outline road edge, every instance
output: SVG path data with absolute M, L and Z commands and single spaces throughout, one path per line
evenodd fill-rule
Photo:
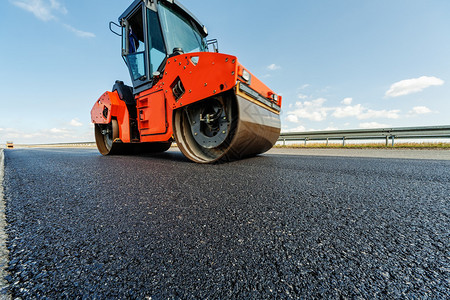
M 376 149 L 336 148 L 272 148 L 263 155 L 278 155 L 301 156 L 318 156 L 341 157 L 364 158 L 396 159 L 434 160 L 441 160 L 450 161 L 450 150 L 429 150 L 421 149 L 417 150 L 407 149 Z
M 4 166 L 4 153 L 3 149 L 0 149 L 0 299 L 11 299 L 10 295 L 7 292 L 8 283 L 5 278 L 9 274 L 7 270 L 8 265 L 9 261 L 9 252 L 6 246 L 7 236 L 5 229 L 6 225 L 6 220 L 5 209 L 6 205 L 3 192 Z

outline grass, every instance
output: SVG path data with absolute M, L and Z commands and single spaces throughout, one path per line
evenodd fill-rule
M 352 144 L 348 143 L 344 146 L 340 143 L 329 143 L 328 146 L 324 143 L 311 143 L 309 142 L 305 145 L 304 143 L 284 145 L 275 145 L 274 148 L 315 148 L 350 149 L 445 149 L 450 149 L 450 143 L 441 143 L 443 142 L 435 143 L 395 143 L 394 148 L 390 143 L 387 147 L 384 143 L 374 143 Z

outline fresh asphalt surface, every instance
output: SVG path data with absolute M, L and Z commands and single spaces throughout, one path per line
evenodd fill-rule
M 94 149 L 5 149 L 4 188 L 10 260 L 8 270 L 9 291 L 13 298 L 150 298 L 154 299 L 229 298 L 421 298 L 442 299 L 450 297 L 450 161 L 285 155 L 271 154 L 222 165 L 200 165 L 189 162 L 177 151 L 155 156 L 125 156 L 103 157 Z

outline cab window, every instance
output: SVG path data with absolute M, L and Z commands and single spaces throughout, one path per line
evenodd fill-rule
M 181 48 L 184 53 L 197 52 L 201 52 L 206 51 L 206 47 L 205 42 L 201 35 L 198 31 L 193 22 L 186 18 L 181 14 L 180 14 L 172 8 L 161 3 L 160 10 L 162 28 L 167 41 L 168 49 L 171 53 L 176 48 Z
M 147 8 L 147 16 L 148 32 L 149 36 L 148 38 L 149 44 L 150 66 L 150 71 L 153 75 L 153 72 L 157 71 L 161 64 L 164 60 L 166 56 L 166 51 L 165 46 L 157 13 Z
M 144 80 L 146 77 L 145 50 L 145 41 L 143 23 L 143 13 L 142 9 L 137 10 L 128 21 L 128 54 L 126 59 L 130 72 L 133 81 L 140 80 Z

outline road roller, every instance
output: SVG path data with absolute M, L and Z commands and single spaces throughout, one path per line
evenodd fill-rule
M 110 30 L 122 38 L 122 55 L 130 74 L 132 87 L 118 80 L 114 84 L 111 92 L 107 91 L 96 101 L 91 111 L 91 117 L 94 127 L 97 148 L 102 155 L 149 153 L 155 153 L 167 151 L 174 142 L 187 158 L 197 163 L 211 163 L 231 161 L 260 154 L 272 148 L 280 134 L 280 113 L 282 97 L 269 88 L 238 61 L 236 56 L 220 53 L 218 49 L 218 40 L 207 40 L 208 33 L 205 26 L 177 0 L 135 0 L 119 18 L 118 23 L 110 22 Z

